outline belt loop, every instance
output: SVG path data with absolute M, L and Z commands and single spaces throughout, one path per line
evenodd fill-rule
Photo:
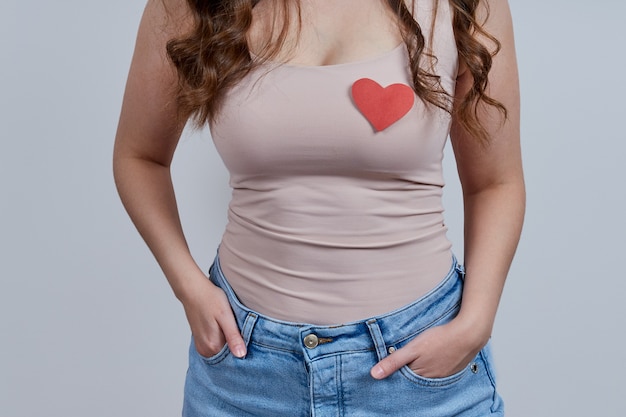
M 387 352 L 384 339 L 383 338 L 382 333 L 376 319 L 369 319 L 366 323 L 375 346 L 379 361 L 387 356 Z
M 244 340 L 246 347 L 248 346 L 251 338 L 252 331 L 256 322 L 258 318 L 258 315 L 252 312 L 249 312 L 246 317 L 242 327 L 242 336 Z
M 465 268 L 463 264 L 459 262 L 455 255 L 453 253 L 453 263 L 456 270 L 459 274 L 461 279 L 464 280 L 465 276 Z
M 463 282 L 465 279 L 465 274 L 466 274 L 464 265 L 458 264 L 457 267 L 457 269 L 459 276 Z

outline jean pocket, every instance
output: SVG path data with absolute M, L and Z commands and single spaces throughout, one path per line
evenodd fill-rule
M 468 372 L 476 366 L 478 366 L 475 361 L 473 361 L 460 371 L 449 376 L 438 378 L 429 378 L 421 376 L 414 371 L 407 365 L 403 366 L 399 371 L 405 378 L 412 382 L 425 387 L 446 387 L 455 384 L 464 378 Z
M 199 353 L 196 348 L 194 341 L 192 337 L 191 344 L 191 349 L 202 361 L 208 365 L 214 365 L 224 360 L 230 353 L 230 351 L 226 342 L 223 347 L 215 354 L 211 356 L 205 356 Z

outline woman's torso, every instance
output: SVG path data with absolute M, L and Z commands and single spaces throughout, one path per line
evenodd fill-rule
M 451 255 L 443 219 L 441 159 L 450 124 L 450 116 L 445 111 L 428 106 L 415 96 L 413 104 L 388 102 L 377 109 L 376 101 L 383 92 L 351 91 L 356 80 L 367 78 L 383 86 L 401 83 L 400 92 L 411 84 L 406 48 L 402 44 L 390 50 L 336 65 L 313 66 L 300 63 L 327 61 L 333 54 L 296 54 L 291 64 L 279 65 L 269 62 L 254 71 L 228 93 L 218 117 L 211 127 L 214 142 L 231 175 L 233 194 L 228 213 L 228 222 L 219 251 L 222 268 L 242 302 L 252 309 L 279 319 L 319 324 L 343 323 L 384 313 L 407 304 L 425 294 L 441 280 L 450 267 Z M 437 57 L 436 71 L 446 91 L 453 93 L 458 60 L 447 2 L 441 2 L 435 27 L 433 50 Z M 410 106 L 408 112 L 389 126 L 376 132 L 369 120 L 381 111 L 403 112 L 402 105 Z M 419 2 L 415 17 L 428 37 L 432 12 L 429 6 Z

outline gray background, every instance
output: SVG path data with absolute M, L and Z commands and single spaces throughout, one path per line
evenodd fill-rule
M 180 412 L 189 333 L 183 311 L 124 212 L 114 190 L 110 161 L 114 134 L 137 24 L 143 7 L 141 0 L 34 2 L 0 0 L 0 136 L 0 415 L 9 417 L 72 416 L 177 416 Z M 507 403 L 509 417 L 597 416 L 622 417 L 626 375 L 623 298 L 626 290 L 622 255 L 626 205 L 624 188 L 626 139 L 623 129 L 626 89 L 623 79 L 625 36 L 620 28 L 626 7 L 622 1 L 511 0 L 516 27 L 523 96 L 523 142 L 528 191 L 528 214 L 522 241 L 506 287 L 494 335 L 500 390 Z M 184 226 L 195 257 L 206 271 L 223 230 L 228 197 L 227 176 L 206 132 L 183 136 L 173 167 Z M 451 156 L 447 157 L 446 208 L 451 238 L 461 254 L 461 204 Z

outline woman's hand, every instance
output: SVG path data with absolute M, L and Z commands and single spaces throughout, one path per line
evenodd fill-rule
M 403 347 L 394 352 L 376 364 L 371 370 L 371 375 L 377 379 L 384 379 L 405 365 L 409 366 L 416 374 L 428 378 L 443 378 L 454 374 L 462 370 L 472 361 L 488 340 L 489 336 L 483 336 L 479 333 L 474 332 L 458 318 L 446 324 L 430 328 L 417 336 Z
M 210 357 L 218 353 L 226 343 L 234 356 L 241 358 L 246 355 L 246 347 L 237 325 L 234 315 L 224 291 L 211 283 L 208 279 L 204 278 L 196 281 L 184 296 L 180 297 L 193 335 L 196 349 L 201 356 Z

